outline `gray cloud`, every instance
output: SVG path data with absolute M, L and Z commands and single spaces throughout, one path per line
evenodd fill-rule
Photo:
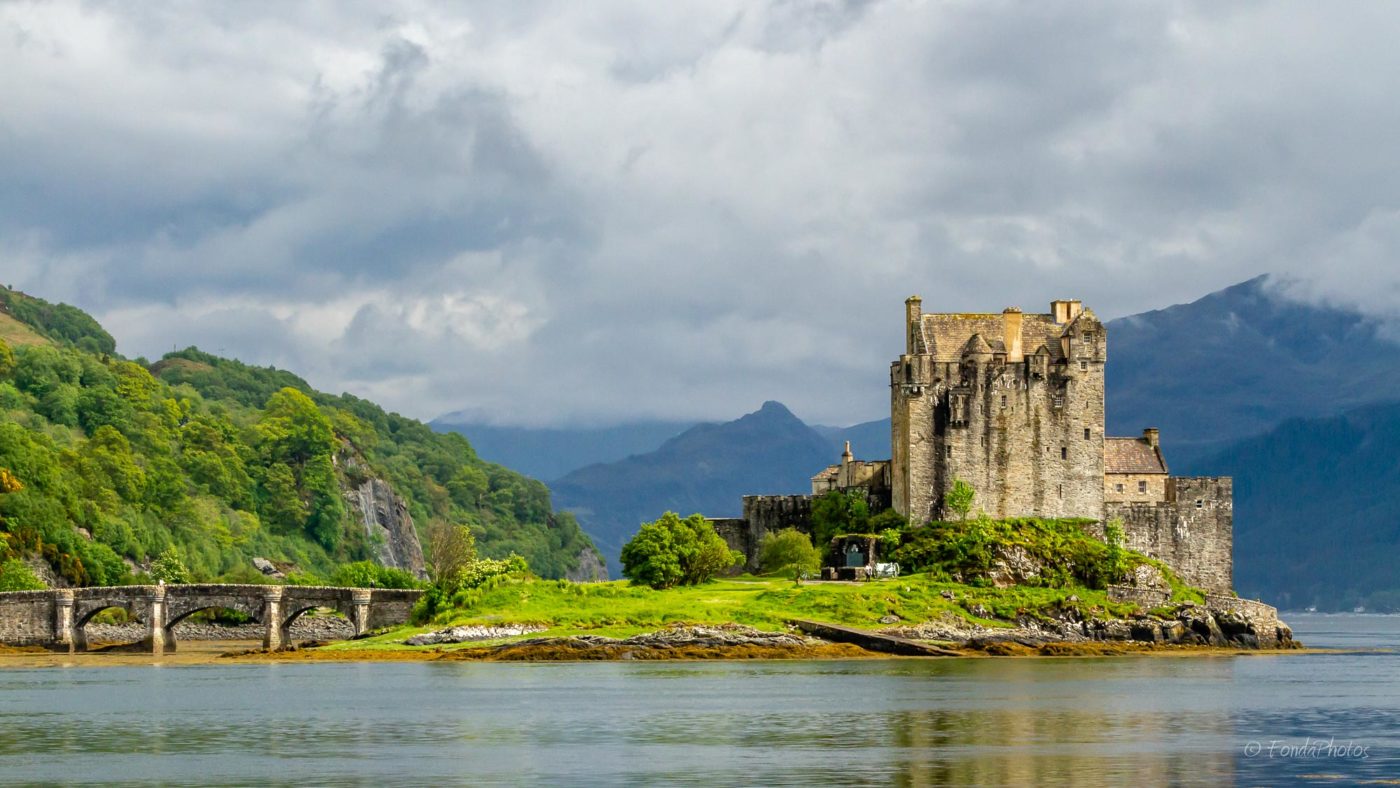
M 299 371 L 320 387 L 357 393 L 419 417 L 464 408 L 496 422 L 604 422 L 643 417 L 726 418 L 775 397 L 813 421 L 851 422 L 883 414 L 886 361 L 899 351 L 903 297 L 918 291 L 932 309 L 1036 308 L 1055 297 L 1080 296 L 1108 318 L 1166 305 L 1269 271 L 1287 296 L 1350 306 L 1400 325 L 1400 177 L 1398 69 L 1390 37 L 1400 11 L 1386 4 L 1350 7 L 1347 15 L 1306 3 L 1228 4 L 798 2 L 420 4 L 337 3 L 334 16 L 277 2 L 208 7 L 179 4 L 8 3 L 0 12 L 0 278 L 46 297 L 76 302 L 104 319 L 126 353 L 153 356 L 185 343 Z

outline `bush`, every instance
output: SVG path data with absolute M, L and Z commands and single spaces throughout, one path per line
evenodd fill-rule
M 814 574 L 821 569 L 821 553 L 815 548 L 807 535 L 793 528 L 789 528 L 778 532 L 766 534 L 759 543 L 759 561 L 761 570 L 765 573 L 787 575 L 799 573 Z
M 170 584 L 188 584 L 191 580 L 190 573 L 175 547 L 171 546 L 165 549 L 153 562 L 150 573 L 155 580 Z
M 359 588 L 405 589 L 421 588 L 423 584 L 411 573 L 397 568 L 385 567 L 370 561 L 360 561 L 340 566 L 332 575 L 330 579 L 331 585 Z
M 670 588 L 681 584 L 694 585 L 711 580 L 716 574 L 742 561 L 742 555 L 731 550 L 710 524 L 698 513 L 683 519 L 673 512 L 667 512 L 655 522 L 643 523 L 637 534 L 623 547 L 621 555 L 624 576 L 636 583 L 645 584 L 657 589 Z
M 48 588 L 24 562 L 18 559 L 12 559 L 0 564 L 0 592 L 35 590 L 42 590 Z
M 823 550 L 838 535 L 867 532 L 870 520 L 869 509 L 864 492 L 856 490 L 846 491 L 832 490 L 812 502 L 813 542 Z

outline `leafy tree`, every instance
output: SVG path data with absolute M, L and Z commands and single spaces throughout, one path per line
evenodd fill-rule
M 288 387 L 280 390 L 268 399 L 258 428 L 263 453 L 270 461 L 283 463 L 295 467 L 317 457 L 329 456 L 335 448 L 335 438 L 330 421 L 309 397 L 297 389 Z
M 658 589 L 670 588 L 680 584 L 694 585 L 708 581 L 718 573 L 742 561 L 742 555 L 730 549 L 701 514 L 693 514 L 683 520 L 674 512 L 666 512 L 658 520 L 642 524 L 637 534 L 623 547 L 621 555 L 624 575 L 634 582 L 646 584 Z
M 22 483 L 6 468 L 0 468 L 0 494 L 17 492 L 23 489 Z
M 767 534 L 760 540 L 759 551 L 759 561 L 762 571 L 769 574 L 817 573 L 821 568 L 821 553 L 815 548 L 807 535 L 793 528 L 789 528 L 775 533 L 771 532 Z
M 185 584 L 191 581 L 190 573 L 175 547 L 171 546 L 162 552 L 153 563 L 150 572 L 151 577 L 167 584 Z
M 824 548 L 837 535 L 867 532 L 870 518 L 868 505 L 864 493 L 858 490 L 839 491 L 833 490 L 813 500 L 812 507 L 813 541 Z
M 18 559 L 11 559 L 0 564 L 0 592 L 36 590 L 43 590 L 47 587 L 38 577 L 27 564 Z
M 966 521 L 968 515 L 972 508 L 975 497 L 975 489 L 967 482 L 957 478 L 950 489 L 945 493 L 944 504 L 947 509 L 958 516 L 959 521 Z
M 447 591 L 455 590 L 459 585 L 463 574 L 476 558 L 476 545 L 475 538 L 469 527 L 438 519 L 430 523 L 427 532 L 427 569 L 433 584 Z
M 1105 560 L 1105 574 L 1108 583 L 1116 583 L 1121 581 L 1122 577 L 1127 570 L 1127 554 L 1124 548 L 1126 536 L 1122 519 L 1116 517 L 1110 519 L 1104 524 L 1105 542 L 1107 549 Z

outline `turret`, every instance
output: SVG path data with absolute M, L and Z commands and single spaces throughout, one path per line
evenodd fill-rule
M 921 328 L 921 298 L 917 295 L 913 295 L 906 300 L 906 329 L 907 355 L 914 355 L 919 352 L 917 339 Z

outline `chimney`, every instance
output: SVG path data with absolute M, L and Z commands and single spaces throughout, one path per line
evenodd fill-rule
M 1156 451 L 1160 451 L 1160 432 L 1158 428 L 1145 428 L 1143 432 L 1143 439 Z
M 1022 333 L 1022 311 L 1016 307 L 1007 307 L 1003 313 L 1004 335 L 1003 339 L 1006 352 L 1006 362 L 1011 363 L 1019 363 L 1023 361 Z
M 913 356 L 916 352 L 916 332 L 921 330 L 921 298 L 917 295 L 913 295 L 906 300 L 906 330 L 907 354 Z
M 1081 314 L 1083 310 L 1082 302 L 1077 300 L 1057 300 L 1051 302 L 1051 310 L 1054 321 L 1058 324 L 1064 324 L 1070 322 Z
M 853 455 L 851 449 L 850 440 L 845 441 L 845 446 L 842 458 L 843 464 L 848 464 L 853 461 Z

